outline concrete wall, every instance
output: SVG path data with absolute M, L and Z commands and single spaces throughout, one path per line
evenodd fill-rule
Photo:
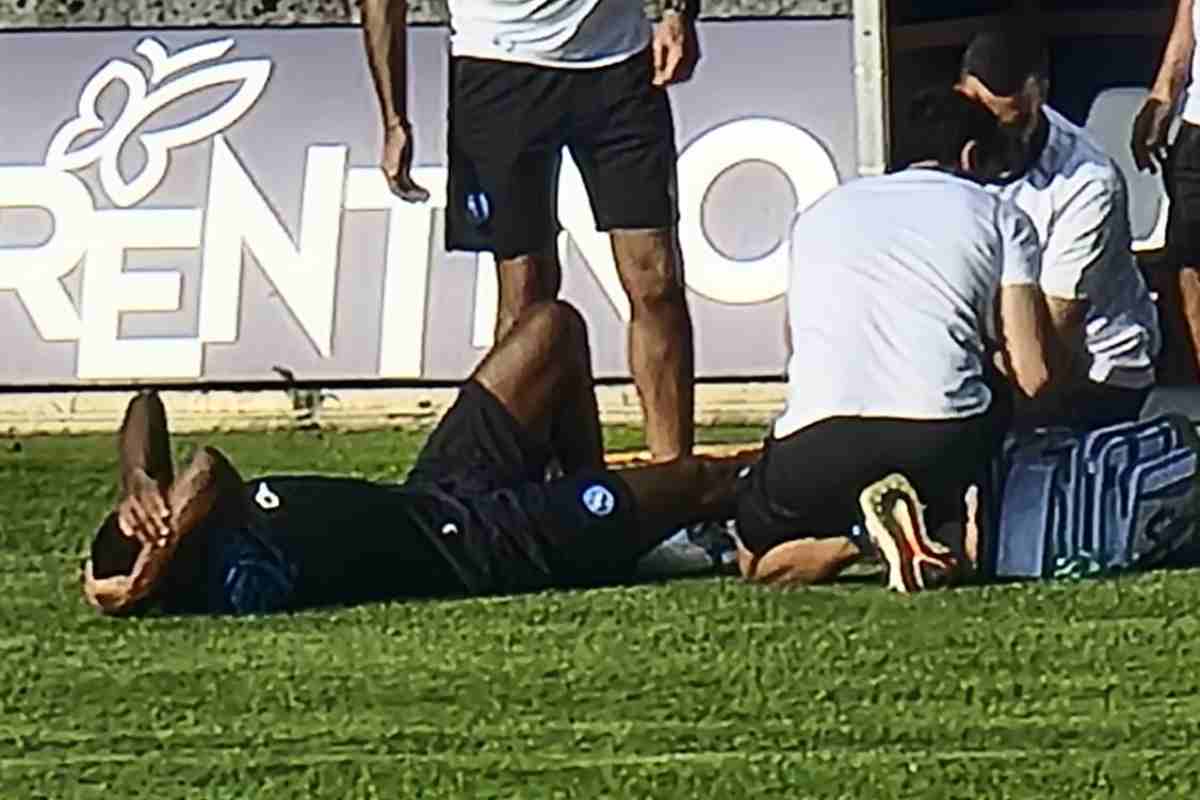
M 0 28 L 239 26 L 283 26 L 297 24 L 357 24 L 360 20 L 355 0 L 0 0 Z M 851 0 L 702 0 L 703 16 L 709 18 L 754 17 L 844 17 L 850 15 Z M 410 0 L 410 23 L 444 23 L 447 19 L 446 0 Z M 648 0 L 647 7 L 651 14 L 656 14 L 658 0 Z

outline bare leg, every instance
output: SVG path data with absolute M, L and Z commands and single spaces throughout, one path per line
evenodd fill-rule
M 524 312 L 507 337 L 496 345 L 475 372 L 474 378 L 500 401 L 527 432 L 553 449 L 567 472 L 603 465 L 603 446 L 592 377 L 586 327 L 581 315 L 571 306 L 561 300 L 537 303 Z
M 556 249 L 553 242 L 541 253 L 500 260 L 496 264 L 499 295 L 494 344 L 499 345 L 510 332 L 523 313 L 538 303 L 553 300 L 557 297 L 561 287 L 561 266 L 558 261 Z
M 734 515 L 736 500 L 735 489 L 738 473 L 753 457 L 717 458 L 686 456 L 676 460 L 622 470 L 618 473 L 632 491 L 639 510 L 639 531 L 629 533 L 640 537 L 635 546 L 646 552 L 682 526 L 709 519 L 728 519 Z
M 813 537 L 795 539 L 776 546 L 758 558 L 738 544 L 738 563 L 742 576 L 754 582 L 779 587 L 823 583 L 836 578 L 841 572 L 862 558 L 862 551 L 846 536 Z M 934 538 L 947 546 L 957 555 L 965 556 L 963 567 L 968 574 L 978 570 L 980 554 L 984 545 L 981 541 L 982 517 L 978 487 L 971 485 L 964 496 L 965 519 L 943 523 L 934 534 Z
M 780 544 L 758 558 L 739 545 L 738 550 L 738 563 L 742 575 L 752 582 L 779 587 L 816 584 L 830 581 L 862 557 L 861 551 L 846 536 L 823 538 L 802 538 Z
M 579 328 L 578 362 L 571 374 L 574 379 L 564 383 L 559 405 L 556 409 L 550 430 L 551 444 L 564 473 L 569 474 L 582 469 L 599 468 L 604 467 L 604 452 L 602 432 L 591 364 L 591 355 L 583 320 L 576 315 Z
M 682 275 L 682 267 L 674 229 L 618 230 L 611 233 L 611 242 L 621 282 L 630 300 L 632 313 L 628 343 L 630 368 L 640 396 L 646 421 L 647 442 L 655 461 L 668 461 L 691 453 L 694 435 L 694 360 L 692 327 Z

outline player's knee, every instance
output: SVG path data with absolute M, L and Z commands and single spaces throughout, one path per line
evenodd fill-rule
M 562 300 L 556 300 L 548 304 L 556 326 L 559 332 L 569 337 L 578 337 L 584 335 L 586 331 L 586 323 L 581 313 L 569 302 Z
M 576 349 L 581 342 L 586 341 L 586 324 L 581 314 L 570 304 L 560 299 L 537 304 L 527 314 L 525 323 L 532 336 L 556 349 Z

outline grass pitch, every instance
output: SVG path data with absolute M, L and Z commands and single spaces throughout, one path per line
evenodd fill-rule
M 1090 583 L 971 589 L 905 599 L 860 582 L 790 593 L 759 590 L 728 578 L 468 601 L 395 604 L 258 619 L 102 620 L 81 604 L 77 589 L 78 553 L 115 494 L 112 437 L 0 440 L 0 798 L 290 798 L 577 797 L 581 798 L 940 797 L 1200 797 L 1199 575 L 1181 571 Z M 385 479 L 401 479 L 424 435 L 419 431 L 364 434 L 232 434 L 206 437 L 229 452 L 244 472 L 325 470 Z M 757 430 L 705 431 L 709 439 L 751 441 Z M 637 431 L 611 432 L 609 445 L 636 446 Z M 180 455 L 200 440 L 177 438 Z

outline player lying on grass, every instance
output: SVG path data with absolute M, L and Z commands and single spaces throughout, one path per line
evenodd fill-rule
M 405 483 L 394 484 L 321 476 L 271 476 L 244 481 L 220 451 L 205 447 L 177 477 L 173 471 L 165 410 L 154 392 L 141 393 L 130 404 L 119 437 L 122 499 L 95 536 L 84 570 L 83 590 L 88 603 L 106 614 L 129 614 L 155 607 L 169 613 L 254 613 L 422 596 L 500 593 L 596 583 L 627 577 L 636 560 L 671 532 L 700 519 L 731 516 L 738 460 L 691 457 L 617 472 L 605 470 L 585 322 L 571 306 L 547 301 L 525 316 L 510 335 L 484 359 L 426 443 Z M 566 477 L 546 483 L 546 465 L 552 455 L 562 464 Z
M 1039 287 L 1040 253 L 1033 223 L 1025 213 L 985 187 L 1018 164 L 1010 138 L 985 108 L 948 88 L 920 96 L 908 119 L 916 164 L 895 174 L 855 180 L 832 191 L 799 216 L 792 229 L 788 300 L 791 347 L 788 402 L 740 494 L 737 519 L 742 574 L 770 583 L 826 581 L 875 548 L 886 562 L 889 587 L 908 592 L 954 582 L 967 572 L 964 496 L 998 448 L 1008 427 L 1012 396 L 1029 407 L 1047 403 L 1066 359 L 1054 342 L 1046 300 Z M 864 517 L 870 538 L 847 536 Z M 994 358 L 1012 383 L 993 373 Z

